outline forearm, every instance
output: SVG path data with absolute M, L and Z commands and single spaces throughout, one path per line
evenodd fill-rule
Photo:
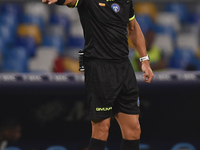
M 138 52 L 141 58 L 142 57 L 143 57 L 147 55 L 146 50 L 145 38 L 144 37 L 139 25 L 135 19 L 133 20 L 134 22 L 134 24 L 129 24 L 128 27 L 129 37 L 135 48 Z
M 77 1 L 78 0 L 43 0 L 41 1 L 45 4 L 49 4 L 50 5 L 56 3 L 54 4 L 61 5 L 66 5 L 70 7 L 74 7 Z
M 138 52 L 141 58 L 142 57 L 143 57 L 147 55 L 146 48 L 145 40 L 142 32 L 139 25 L 136 20 L 135 18 L 134 20 L 130 21 L 128 25 L 128 30 L 129 36 L 131 40 L 131 41 Z M 148 60 L 144 60 L 143 62 L 142 60 L 141 67 L 142 71 L 144 72 L 143 77 L 144 81 L 148 83 L 150 83 L 153 77 L 154 77 L 153 73 L 149 64 L 149 61 Z
M 61 5 L 67 5 L 71 7 L 73 7 L 75 5 L 76 1 L 77 0 L 59 0 L 54 4 Z

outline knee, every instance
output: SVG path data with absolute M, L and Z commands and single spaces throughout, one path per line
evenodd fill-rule
M 110 123 L 106 122 L 99 122 L 98 124 L 97 122 L 94 128 L 96 131 L 97 132 L 99 132 L 103 134 L 108 134 L 110 126 Z
M 103 140 L 107 140 L 108 135 L 110 126 L 110 122 L 98 122 L 94 123 L 93 121 L 92 126 L 92 137 L 98 139 Z
M 123 138 L 127 140 L 136 140 L 140 139 L 141 130 L 140 125 L 139 123 L 137 124 L 126 129 L 126 130 L 123 135 Z

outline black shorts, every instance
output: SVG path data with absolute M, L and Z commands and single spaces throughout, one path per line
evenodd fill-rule
M 86 93 L 89 106 L 88 107 L 90 119 L 106 119 L 119 112 L 122 112 L 128 114 L 140 114 L 138 92 L 139 92 L 135 75 L 133 68 L 128 58 L 121 60 L 112 60 L 90 59 L 86 58 L 85 61 L 85 79 Z

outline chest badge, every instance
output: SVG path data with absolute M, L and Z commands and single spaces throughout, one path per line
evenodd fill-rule
M 113 3 L 111 6 L 111 8 L 115 11 L 113 12 L 118 13 L 120 11 L 120 7 L 117 3 Z

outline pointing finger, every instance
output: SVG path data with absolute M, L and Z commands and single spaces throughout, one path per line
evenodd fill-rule
M 49 5 L 57 2 L 59 0 L 48 0 L 49 2 L 48 3 Z
M 51 0 L 48 2 L 49 5 L 53 3 L 52 2 Z

